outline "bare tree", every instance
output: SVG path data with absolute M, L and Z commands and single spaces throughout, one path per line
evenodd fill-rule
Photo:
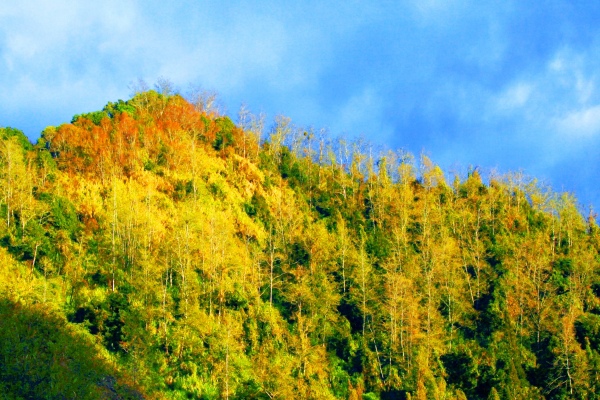
M 185 97 L 192 104 L 193 104 L 197 111 L 209 114 L 222 114 L 222 108 L 218 101 L 218 96 L 217 92 L 213 90 L 209 90 L 205 89 L 198 85 L 191 85 Z

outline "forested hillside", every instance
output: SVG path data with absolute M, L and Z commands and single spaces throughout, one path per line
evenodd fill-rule
M 477 170 L 449 182 L 442 170 L 427 158 L 400 152 L 376 153 L 365 144 L 331 140 L 298 128 L 283 117 L 266 133 L 261 118 L 243 113 L 239 124 L 181 96 L 145 91 L 128 100 L 109 104 L 101 111 L 75 116 L 71 123 L 46 129 L 34 147 L 18 129 L 0 128 L 0 391 L 10 398 L 385 399 L 591 399 L 600 398 L 600 231 L 593 216 L 582 216 L 572 195 L 553 193 L 518 173 L 482 179 Z

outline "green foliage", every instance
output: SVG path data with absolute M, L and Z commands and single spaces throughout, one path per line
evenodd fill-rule
M 6 140 L 10 138 L 14 138 L 20 146 L 24 151 L 24 152 L 33 150 L 33 145 L 21 130 L 9 127 L 3 127 L 5 128 L 0 127 L 0 140 Z
M 43 171 L 46 173 L 49 180 L 52 181 L 54 180 L 56 169 L 57 171 L 57 165 L 51 153 L 44 148 L 44 146 L 40 146 L 43 138 L 42 136 L 38 145 L 39 150 L 36 154 L 36 162 L 38 169 Z
M 251 217 L 255 217 L 262 221 L 267 227 L 270 222 L 271 217 L 269 208 L 265 198 L 261 195 L 257 193 L 254 193 L 249 203 L 244 203 L 244 211 Z
M 294 163 L 294 157 L 290 151 L 287 147 L 283 147 L 281 150 L 279 169 L 282 178 L 287 179 L 292 175 L 292 170 Z
M 371 233 L 367 236 L 366 247 L 367 253 L 373 256 L 377 259 L 380 260 L 384 259 L 388 257 L 390 253 L 390 244 L 386 232 L 376 227 L 371 230 Z
M 96 125 L 100 125 L 101 121 L 105 118 L 106 118 L 110 117 L 108 113 L 104 111 L 95 111 L 97 112 L 92 112 L 84 114 L 75 115 L 72 119 L 71 122 L 72 124 L 76 124 L 79 120 L 84 119 L 86 119 L 90 121 L 94 124 Z
M 235 144 L 234 135 L 235 126 L 229 117 L 220 117 L 215 120 L 218 130 L 216 134 L 216 138 L 213 144 L 214 150 L 220 151 Z
M 0 384 L 3 390 L 3 395 L 15 398 L 63 399 L 65 395 L 86 399 L 102 399 L 109 395 L 133 399 L 142 398 L 142 394 L 114 378 L 117 373 L 98 357 L 91 339 L 75 331 L 69 327 L 64 319 L 43 306 L 35 306 L 31 307 L 13 303 L 3 299 L 0 302 L 0 356 L 2 368 L 0 368 Z
M 459 351 L 442 355 L 440 358 L 447 373 L 447 382 L 461 389 L 467 396 L 472 397 L 478 382 L 478 373 L 472 357 L 467 351 Z
M 80 224 L 75 207 L 69 200 L 61 197 L 51 195 L 47 193 L 42 193 L 39 198 L 50 206 L 50 213 L 48 217 L 48 222 L 50 222 L 56 230 L 63 230 L 67 232 L 71 238 L 75 238 L 80 228 Z
M 570 279 L 569 279 L 572 274 L 574 269 L 572 259 L 568 258 L 558 258 L 553 264 L 553 270 L 551 278 L 552 282 L 559 294 L 563 294 L 569 291 L 570 285 Z
M 193 193 L 193 183 L 192 179 L 187 181 L 177 181 L 174 188 L 174 197 L 179 200 L 181 200 L 190 195 Z
M 110 118 L 114 118 L 116 116 L 121 113 L 126 113 L 133 117 L 134 117 L 136 113 L 136 109 L 134 105 L 129 102 L 124 101 L 119 99 L 117 102 L 110 102 L 106 105 L 102 111 L 106 115 Z
M 580 316 L 575 323 L 576 339 L 584 349 L 588 343 L 591 349 L 600 352 L 600 316 L 592 313 L 585 313 Z

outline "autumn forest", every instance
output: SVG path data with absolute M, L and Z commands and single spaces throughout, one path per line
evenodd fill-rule
M 45 129 L 35 146 L 16 128 L 0 128 L 0 395 L 10 399 L 190 399 L 600 399 L 600 228 L 593 213 L 583 215 L 573 195 L 556 193 L 521 173 L 483 175 L 476 167 L 462 176 L 444 171 L 429 158 L 400 151 L 377 151 L 366 142 L 334 139 L 315 131 L 294 126 L 288 118 L 278 116 L 269 128 L 263 117 L 241 110 L 237 122 L 212 108 L 204 95 L 182 97 L 167 90 L 144 90 L 125 101 L 110 102 L 100 111 L 74 116 L 71 122 Z

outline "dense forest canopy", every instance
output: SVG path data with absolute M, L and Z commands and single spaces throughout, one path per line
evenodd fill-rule
M 600 393 L 600 231 L 593 217 L 582 216 L 572 195 L 553 193 L 520 174 L 492 176 L 484 183 L 477 169 L 448 183 L 445 173 L 429 159 L 400 152 L 375 153 L 362 143 L 337 142 L 293 126 L 288 118 L 277 118 L 272 131 L 265 133 L 263 120 L 244 111 L 238 124 L 208 108 L 203 98 L 190 101 L 174 94 L 143 91 L 127 101 L 110 103 L 101 111 L 75 116 L 71 122 L 46 129 L 34 147 L 18 129 L 0 128 L 0 353 L 0 390 L 17 398 L 387 399 L 593 399 Z

